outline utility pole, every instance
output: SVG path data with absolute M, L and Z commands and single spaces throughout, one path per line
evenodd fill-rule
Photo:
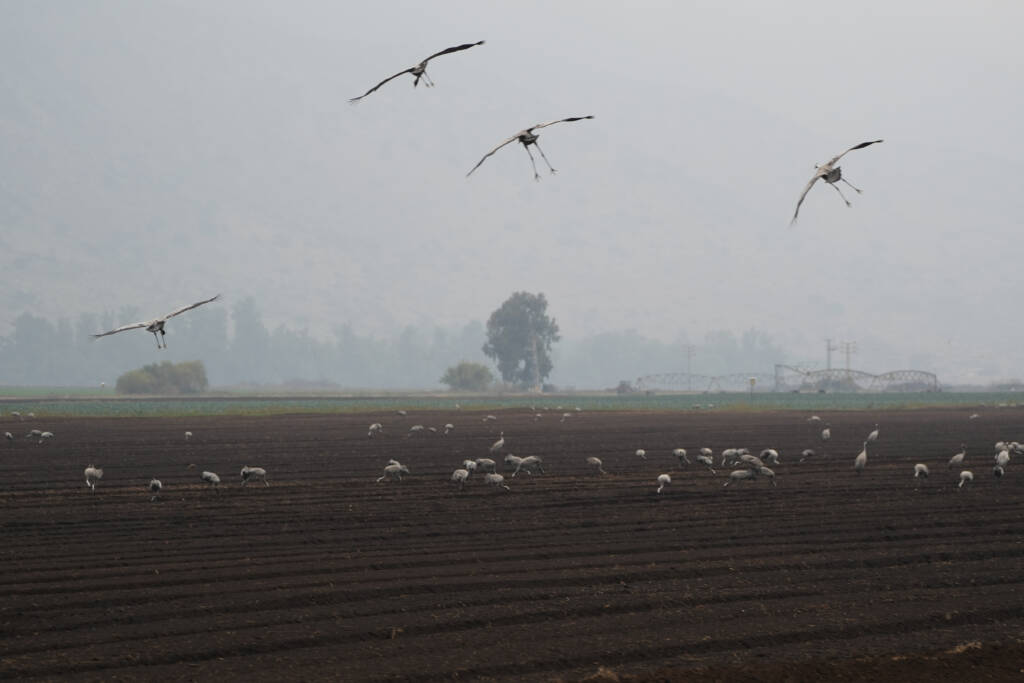
M 827 364 L 826 369 L 831 371 L 831 355 L 833 351 L 838 350 L 838 346 L 833 344 L 831 338 L 825 338 L 826 346 Z
M 692 380 L 691 365 L 693 356 L 695 355 L 696 347 L 691 344 L 684 344 L 683 347 L 687 357 L 687 368 L 688 388 L 688 392 L 692 392 Z
M 841 345 L 845 355 L 846 365 L 846 371 L 850 372 L 850 355 L 857 352 L 857 341 L 844 341 Z

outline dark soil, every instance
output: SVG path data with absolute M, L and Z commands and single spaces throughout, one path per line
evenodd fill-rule
M 834 439 L 823 449 L 817 431 L 799 413 L 576 413 L 561 423 L 560 414 L 502 410 L 492 422 L 476 412 L 135 419 L 46 419 L 34 424 L 1 419 L 19 438 L 0 455 L 0 678 L 139 680 L 580 680 L 603 668 L 634 681 L 1022 680 L 1024 672 L 1024 463 L 1013 461 L 1002 480 L 992 475 L 994 441 L 1024 436 L 1024 411 L 1008 407 L 969 421 L 965 410 L 828 413 Z M 677 467 L 672 448 L 721 450 L 731 446 L 779 449 L 776 488 L 765 478 L 722 489 L 728 473 Z M 510 492 L 485 486 L 477 473 L 462 492 L 447 479 L 465 458 L 484 457 L 503 429 L 507 452 L 544 458 L 545 475 L 509 477 Z M 976 481 L 960 490 L 945 463 L 964 441 Z M 876 421 L 882 432 L 862 475 L 852 471 L 853 459 Z M 265 466 L 271 486 L 238 484 L 242 464 Z M 402 482 L 374 482 L 392 457 L 412 470 Z M 82 470 L 92 462 L 106 471 L 94 494 L 85 486 Z M 441 428 L 446 421 L 457 425 L 448 437 L 424 431 L 405 438 L 413 423 Z M 215 470 L 224 479 L 219 492 L 202 486 L 200 471 Z M 32 426 L 56 433 L 47 444 L 21 438 Z M 165 485 L 157 503 L 144 487 L 154 475 Z M 583 461 L 600 456 L 608 475 L 593 475 Z M 928 463 L 932 477 L 914 481 L 916 462 Z M 670 472 L 673 482 L 658 496 L 655 477 Z M 808 446 L 820 454 L 800 465 L 797 454 Z M 367 439 L 367 425 L 379 420 L 384 434 Z

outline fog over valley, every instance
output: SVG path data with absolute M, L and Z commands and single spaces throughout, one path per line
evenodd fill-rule
M 1018 134 L 1024 98 L 1017 84 L 1024 60 L 1016 35 L 1024 6 L 1000 3 L 915 3 L 691 3 L 349 3 L 147 2 L 28 3 L 0 0 L 0 373 L 0 384 L 94 383 L 149 362 L 202 359 L 213 385 L 321 380 L 361 388 L 435 388 L 446 366 L 463 359 L 485 363 L 486 320 L 514 291 L 543 292 L 560 329 L 549 382 L 563 387 L 604 388 L 644 374 L 686 370 L 689 343 L 694 373 L 771 372 L 774 363 L 824 368 L 826 339 L 857 342 L 850 366 L 875 373 L 906 368 L 935 372 L 944 383 L 988 383 L 1020 377 L 1024 362 L 1016 264 L 1023 251 L 1024 141 Z M 550 174 L 536 150 L 539 183 L 520 144 L 508 144 L 466 178 L 481 156 L 517 131 L 538 122 L 585 114 L 596 118 L 539 130 L 544 152 L 559 174 Z M 223 299 L 169 321 L 166 353 L 142 330 L 89 342 L 89 335 L 219 294 Z M 812 187 L 791 227 L 796 200 L 818 165 L 860 141 L 885 140 L 842 159 L 849 209 L 825 182 Z M 347 100 L 444 47 L 481 40 L 486 44 L 430 61 L 431 89 L 403 74 L 352 106 Z

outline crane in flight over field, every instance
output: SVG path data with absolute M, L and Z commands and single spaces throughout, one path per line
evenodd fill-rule
M 404 74 L 409 73 L 414 76 L 414 87 L 416 87 L 422 77 L 427 87 L 432 87 L 434 84 L 426 72 L 427 65 L 430 60 L 443 55 L 468 49 L 480 45 L 484 44 L 485 41 L 480 41 L 473 43 L 464 44 L 457 46 L 451 47 L 431 55 L 416 65 L 399 72 L 385 79 L 362 95 L 349 100 L 353 105 L 375 91 L 386 83 Z
M 218 294 L 212 298 L 194 303 L 190 305 L 184 306 L 161 317 L 152 320 L 125 325 L 106 332 L 92 335 L 94 339 L 132 329 L 144 328 L 156 337 L 158 348 L 166 348 L 166 341 L 161 347 L 161 338 L 166 334 L 164 328 L 166 321 L 173 317 L 202 305 L 217 300 L 220 295 Z
M 530 144 L 536 146 L 540 154 L 549 168 L 552 174 L 556 173 L 537 142 L 539 135 L 534 133 L 534 130 L 563 122 L 573 122 L 588 119 L 594 119 L 593 115 L 571 117 L 534 125 L 515 134 L 484 155 L 482 159 L 467 173 L 467 177 L 473 173 L 487 158 L 506 145 L 516 141 L 522 143 L 530 157 L 534 172 L 535 180 L 540 180 L 540 176 L 537 172 L 534 158 L 529 149 Z
M 854 186 L 842 177 L 841 167 L 835 165 L 844 155 L 851 151 L 861 149 L 870 145 L 883 142 L 883 140 L 874 140 L 861 143 L 852 147 L 825 163 L 816 167 L 816 172 L 806 186 L 798 201 L 791 224 L 795 223 L 800 207 L 806 196 L 817 180 L 823 179 L 838 192 L 848 207 L 852 206 L 835 183 L 842 181 L 849 185 L 859 194 L 863 191 Z

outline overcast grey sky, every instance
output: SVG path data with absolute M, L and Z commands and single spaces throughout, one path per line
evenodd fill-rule
M 1004 378 L 1024 365 L 1018 265 L 1024 252 L 1022 96 L 1024 4 L 1011 2 L 482 2 L 0 1 L 0 210 L 1 334 L 22 309 L 53 317 L 132 306 L 154 313 L 222 291 L 227 301 L 253 295 L 266 319 L 326 336 L 341 322 L 385 335 L 402 326 L 483 320 L 514 290 L 544 291 L 566 339 L 631 327 L 654 339 L 700 338 L 710 330 L 763 329 L 799 359 L 821 359 L 824 336 L 859 341 L 857 367 L 880 372 L 904 366 L 937 371 L 944 381 Z M 539 141 L 559 174 L 534 183 L 528 157 L 519 144 L 501 149 L 468 179 L 464 175 L 493 145 L 533 123 L 590 113 L 597 119 L 547 128 Z M 878 137 L 886 141 L 843 158 L 843 174 L 864 191 L 849 208 L 823 183 L 812 189 L 793 228 L 788 220 L 813 167 L 853 144 Z M 435 88 L 412 88 L 410 76 L 397 78 L 353 107 L 346 100 L 445 46 L 479 40 L 487 44 L 430 63 Z

